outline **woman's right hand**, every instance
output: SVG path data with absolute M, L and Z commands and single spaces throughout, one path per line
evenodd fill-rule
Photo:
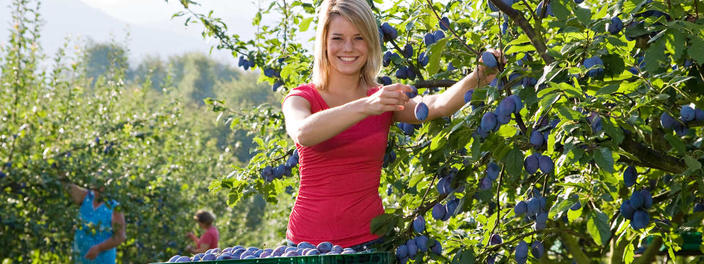
M 409 85 L 399 84 L 398 83 L 384 86 L 376 92 L 370 96 L 365 98 L 365 113 L 368 115 L 378 115 L 390 111 L 403 111 L 405 104 L 409 101 L 409 97 L 405 93 L 410 92 L 413 90 Z
M 185 235 L 192 240 L 197 240 L 197 237 L 191 232 L 189 232 Z

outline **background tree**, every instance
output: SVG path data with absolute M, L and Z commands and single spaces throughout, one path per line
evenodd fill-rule
M 245 73 L 197 54 L 186 54 L 165 60 L 150 57 L 131 69 L 127 61 L 129 51 L 123 43 L 68 42 L 57 53 L 50 56 L 43 54 L 39 42 L 42 22 L 39 1 L 13 0 L 8 43 L 0 46 L 0 185 L 0 246 L 0 263 L 46 262 L 53 263 L 70 263 L 74 230 L 77 226 L 78 207 L 72 205 L 61 183 L 67 181 L 86 187 L 99 183 L 106 184 L 106 197 L 119 201 L 127 222 L 127 241 L 118 247 L 118 263 L 147 263 L 162 260 L 174 254 L 185 254 L 186 233 L 198 229 L 192 217 L 198 209 L 208 209 L 216 215 L 222 245 L 251 243 L 262 244 L 277 242 L 283 237 L 282 224 L 268 219 L 282 219 L 280 215 L 291 209 L 265 204 L 262 196 L 252 196 L 240 204 L 229 206 L 225 197 L 212 194 L 208 187 L 218 176 L 228 174 L 230 167 L 248 159 L 249 154 L 245 138 L 235 135 L 222 124 L 214 124 L 217 114 L 200 105 L 203 97 L 227 94 L 231 109 L 277 99 L 263 87 L 240 78 L 256 79 L 256 74 Z

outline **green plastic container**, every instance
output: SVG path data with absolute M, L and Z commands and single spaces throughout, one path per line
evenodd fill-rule
M 375 252 L 373 253 L 362 253 L 339 255 L 306 256 L 292 257 L 281 257 L 258 259 L 236 260 L 205 261 L 199 262 L 181 262 L 185 263 L 222 264 L 389 264 L 393 263 L 393 255 L 389 252 Z M 154 264 L 164 264 L 164 262 L 151 263 Z

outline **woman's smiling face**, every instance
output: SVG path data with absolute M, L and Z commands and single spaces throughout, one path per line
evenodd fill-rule
M 327 55 L 331 67 L 331 71 L 337 74 L 348 75 L 360 75 L 362 67 L 367 63 L 368 47 L 367 41 L 362 36 L 358 29 L 349 21 L 343 17 L 335 14 L 330 20 L 327 41 Z

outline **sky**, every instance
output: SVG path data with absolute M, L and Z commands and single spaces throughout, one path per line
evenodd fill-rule
M 134 65 L 147 56 L 166 58 L 171 56 L 193 51 L 208 53 L 215 40 L 205 40 L 201 37 L 202 27 L 198 25 L 184 26 L 185 18 L 172 18 L 173 14 L 184 9 L 177 0 L 100 0 L 42 0 L 40 12 L 45 22 L 40 40 L 45 53 L 51 56 L 68 38 L 77 41 L 92 40 L 98 42 L 107 42 L 113 40 L 127 45 L 130 50 L 130 62 Z M 255 29 L 250 24 L 257 10 L 258 0 L 199 0 L 201 6 L 191 7 L 195 10 L 204 13 L 210 10 L 214 10 L 214 16 L 222 18 L 228 26 L 230 33 L 239 34 L 243 40 L 253 39 Z M 0 22 L 4 31 L 0 32 L 0 43 L 7 43 L 8 31 L 11 25 L 9 6 L 12 0 L 0 0 Z M 237 62 L 228 51 L 215 51 L 209 56 L 217 60 L 233 65 Z M 274 19 L 264 17 L 264 24 Z

